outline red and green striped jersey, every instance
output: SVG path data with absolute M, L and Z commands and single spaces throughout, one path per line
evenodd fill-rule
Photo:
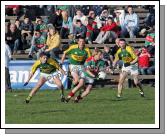
M 155 39 L 155 33 L 150 33 L 149 35 L 148 33 L 145 39 L 145 45 L 146 47 L 150 45 L 152 45 L 152 43 L 156 42 L 154 41 Z
M 92 55 L 90 58 L 89 56 L 88 60 L 87 58 L 84 64 L 84 71 L 83 71 L 85 75 L 86 76 L 91 77 L 86 71 L 88 68 L 94 75 L 98 75 L 97 74 L 100 68 L 104 68 L 105 66 L 105 62 L 102 60 L 96 61 Z

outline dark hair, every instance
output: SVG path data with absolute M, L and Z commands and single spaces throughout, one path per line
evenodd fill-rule
M 91 17 L 88 17 L 88 21 L 93 21 L 95 20 Z
M 108 17 L 108 21 L 109 19 L 113 21 L 113 18 L 112 17 Z
M 36 19 L 42 19 L 42 17 L 41 16 L 37 16 Z
M 81 21 L 82 20 L 78 19 L 77 18 L 76 23 L 81 22 Z
M 40 33 L 41 35 L 41 33 L 40 29 L 36 29 L 35 31 Z
M 16 22 L 17 21 L 21 21 L 17 18 L 15 21 Z
M 78 7 L 75 11 L 75 12 L 80 11 L 82 12 L 83 11 L 79 8 Z
M 120 39 L 120 41 L 122 41 L 126 42 L 126 40 L 124 39 Z
M 25 15 L 24 18 L 24 19 L 29 18 L 29 17 Z
M 39 56 L 41 57 L 46 56 L 48 56 L 47 53 L 43 52 L 41 52 Z
M 133 6 L 131 5 L 130 5 L 126 8 L 129 9 L 127 8 L 132 8 L 133 10 Z
M 79 40 L 80 39 L 86 40 L 85 39 L 83 36 L 79 36 Z

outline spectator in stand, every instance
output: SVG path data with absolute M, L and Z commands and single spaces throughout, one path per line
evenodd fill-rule
M 17 20 L 16 18 L 15 22 L 16 28 L 19 30 L 21 30 L 20 25 L 21 27 L 21 24 L 18 18 Z
M 6 15 L 13 16 L 19 16 L 20 12 L 20 10 L 21 6 L 19 5 L 6 5 L 5 7 L 5 11 Z
M 21 33 L 19 29 L 17 29 L 15 24 L 11 24 L 9 30 L 6 34 L 7 43 L 9 46 L 12 52 L 12 54 L 16 55 L 14 54 L 16 54 L 19 47 L 20 47 L 21 37 Z
M 97 33 L 99 33 L 99 30 L 97 28 L 97 24 L 94 20 L 93 18 L 89 17 L 88 20 L 87 30 L 86 35 L 86 41 L 90 44 L 92 44 L 92 42 L 97 36 L 96 37 Z
M 133 7 L 132 6 L 128 6 L 128 13 L 125 17 L 125 22 L 124 20 L 125 26 L 126 29 L 124 29 L 123 36 L 126 36 L 128 32 L 129 34 L 130 38 L 133 38 L 137 36 L 139 29 L 139 19 L 137 14 L 133 11 Z
M 147 74 L 152 75 L 156 74 L 155 73 L 155 62 L 154 60 L 152 66 L 150 66 L 147 70 Z
M 117 24 L 112 20 L 114 19 L 109 17 L 107 23 L 107 24 L 102 27 L 100 32 L 95 41 L 93 42 L 96 43 L 100 43 L 98 44 L 105 43 L 105 41 L 111 39 L 112 37 L 112 40 L 115 40 L 118 36 L 119 33 Z
M 99 29 L 106 24 L 106 23 L 108 19 L 108 17 L 112 17 L 113 16 L 109 15 L 109 13 L 107 9 L 104 9 L 100 15 L 101 16 L 96 16 L 95 23 L 96 21 L 97 25 L 98 29 Z
M 12 91 L 10 79 L 9 68 L 9 63 L 11 59 L 11 52 L 10 48 L 6 43 L 5 45 L 5 91 L 10 91 L 11 92 Z
M 124 23 L 125 15 L 125 11 L 122 9 L 117 9 L 113 12 L 115 13 L 114 23 L 115 21 L 118 27 L 119 31 L 121 31 L 121 32 L 120 36 L 123 37 L 122 35 L 125 30 L 124 30 L 125 28 Z
M 86 26 L 84 26 L 81 21 L 82 20 L 77 20 L 76 23 L 76 25 L 74 29 L 74 35 L 75 39 L 79 39 L 77 38 L 81 37 L 85 38 L 86 37 L 86 33 L 87 31 Z
M 21 31 L 23 45 L 23 49 L 25 49 L 30 43 L 33 33 L 33 25 L 27 16 L 25 16 L 24 19 L 24 21 L 22 22 L 20 27 Z
M 37 54 L 37 59 L 39 59 L 39 55 L 42 51 L 43 53 L 46 47 L 46 37 L 45 37 L 42 35 L 40 30 L 36 30 L 32 38 L 32 42 L 29 54 L 29 58 L 33 58 L 33 53 L 36 52 Z
M 58 56 L 60 53 L 60 49 L 59 48 L 61 41 L 60 35 L 59 34 L 57 30 L 53 27 L 49 28 L 49 31 L 46 43 L 46 44 L 48 48 L 44 51 L 50 54 L 50 58 L 51 57 L 55 59 L 57 56 L 57 58 L 60 56 Z
M 116 44 L 112 47 L 111 51 L 112 59 L 113 61 L 115 59 L 115 55 L 117 51 L 120 47 L 119 46 L 119 40 L 120 42 L 119 38 L 116 38 L 115 43 Z
M 149 13 L 148 12 L 147 16 L 144 21 L 146 26 L 153 27 L 155 24 L 155 6 L 151 6 L 150 4 Z
M 84 15 L 88 15 L 90 8 L 91 10 L 91 5 L 82 5 L 80 8 L 81 10 Z
M 93 5 L 92 8 L 93 11 L 95 11 L 95 15 L 97 16 L 101 16 L 100 15 L 104 7 L 103 5 Z
M 88 15 L 88 19 L 89 17 L 94 19 L 94 21 L 96 17 L 95 12 L 94 10 L 90 10 Z
M 149 33 L 148 33 L 145 39 L 145 46 L 148 50 L 148 51 L 151 55 L 152 56 L 156 55 L 155 54 L 155 36 L 154 29 Z
M 47 26 L 43 21 L 41 17 L 39 16 L 40 17 L 36 17 L 36 21 L 34 27 L 34 31 L 38 30 L 39 30 L 44 37 L 48 37 L 47 36 L 48 31 Z M 35 33 L 36 32 L 34 32 L 34 33 Z
M 54 12 L 54 6 L 52 5 L 44 5 L 43 9 L 44 7 L 44 15 L 47 16 L 51 16 Z
M 107 44 L 106 46 L 105 44 L 104 49 L 102 57 L 102 60 L 106 62 L 105 63 L 107 67 L 107 71 L 111 72 L 112 65 L 113 59 L 112 54 L 110 53 L 112 53 L 109 46 Z
M 49 19 L 49 24 L 53 24 L 53 25 L 57 30 L 58 31 L 60 32 L 62 25 L 63 20 L 61 12 L 62 12 L 62 10 L 58 8 L 57 8 L 54 13 L 54 15 L 53 13 Z
M 62 11 L 67 11 L 69 16 L 73 18 L 75 13 L 75 9 L 73 5 L 58 5 L 53 7 L 55 7 L 55 9 L 60 9 Z
M 73 27 L 72 18 L 68 16 L 68 12 L 67 11 L 63 11 L 62 14 L 63 20 L 62 27 L 60 33 L 61 38 L 64 39 L 68 38 L 69 35 L 73 35 Z
M 143 75 L 146 75 L 147 73 L 147 71 L 150 65 L 149 62 L 150 64 L 150 58 L 151 56 L 146 48 L 143 47 L 141 50 L 141 53 L 139 54 L 138 61 L 139 73 Z
M 80 9 L 77 9 L 76 14 L 73 19 L 73 25 L 76 26 L 77 24 L 76 20 L 77 22 L 77 20 L 81 20 L 82 24 L 86 26 L 88 21 L 86 20 L 88 20 L 86 16 L 82 13 Z

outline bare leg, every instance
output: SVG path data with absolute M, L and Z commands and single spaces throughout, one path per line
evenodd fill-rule
M 134 82 L 137 87 L 139 87 L 139 92 L 143 98 L 144 96 L 144 94 L 143 89 L 140 82 L 138 80 L 138 74 L 134 75 L 133 76 Z
M 84 83 L 84 79 L 80 79 L 80 80 L 77 86 L 73 88 L 73 90 L 68 94 L 67 99 L 67 103 L 71 98 L 72 97 L 73 97 L 76 92 L 82 87 L 83 87 Z
M 55 83 L 58 87 L 60 91 L 61 101 L 64 102 L 65 101 L 64 94 L 64 88 L 61 81 L 60 80 L 60 79 L 55 77 L 54 80 Z
M 37 94 L 36 93 L 40 88 L 46 81 L 47 80 L 43 77 L 40 77 L 40 78 L 37 84 L 31 91 L 29 94 L 29 95 L 26 99 L 26 103 L 30 103 L 29 102 L 33 95 Z
M 127 72 L 122 72 L 121 74 L 120 72 L 120 77 L 118 85 L 118 90 L 117 97 L 120 97 L 122 94 L 123 84 L 128 74 Z
M 79 80 L 79 77 L 77 72 L 72 72 L 71 74 L 73 78 L 73 84 L 74 86 L 78 84 Z

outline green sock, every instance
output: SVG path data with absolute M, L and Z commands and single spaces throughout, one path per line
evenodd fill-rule
M 31 96 L 29 96 L 25 99 L 28 100 L 29 100 L 33 97 Z

